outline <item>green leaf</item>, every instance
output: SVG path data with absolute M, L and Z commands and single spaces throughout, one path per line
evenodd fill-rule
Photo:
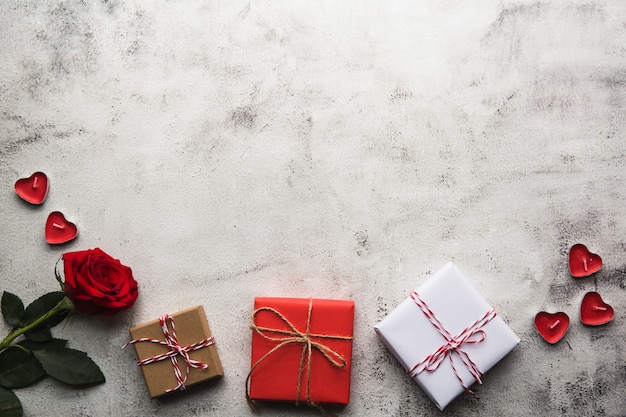
M 22 407 L 20 402 L 16 395 L 11 391 L 7 389 L 0 387 L 0 417 L 23 417 L 23 412 Z
M 0 353 L 0 385 L 9 388 L 21 388 L 29 386 L 41 379 L 46 375 L 41 365 L 34 355 L 20 348 L 14 347 L 10 347 Z
M 39 343 L 46 342 L 52 340 L 52 335 L 50 330 L 48 327 L 38 326 L 33 329 L 26 332 L 24 334 L 26 338 L 35 342 L 41 342 Z
M 40 317 L 56 306 L 66 295 L 61 291 L 56 292 L 52 292 L 45 294 L 30 304 L 25 310 L 21 320 L 22 325 L 27 325 Z M 66 316 L 68 312 L 63 312 L 62 314 L 58 314 L 41 325 L 49 328 L 54 326 L 61 322 Z
M 105 382 L 105 378 L 98 366 L 83 352 L 68 348 L 64 348 L 53 350 L 43 350 L 33 351 L 34 355 L 38 358 L 46 373 L 50 376 L 64 383 L 75 386 L 82 386 L 99 384 Z
M 57 262 L 55 265 L 55 277 L 56 279 L 59 283 L 62 289 L 64 288 L 64 283 L 63 281 L 60 273 L 58 267 L 59 262 L 62 260 L 62 255 L 57 261 Z
M 67 340 L 61 339 L 53 339 L 43 342 L 38 342 L 31 340 L 22 340 L 17 344 L 31 351 L 38 350 L 42 350 L 44 349 L 49 350 L 60 349 L 65 347 L 67 343 Z
M 24 307 L 23 303 L 19 297 L 11 293 L 5 291 L 2 295 L 1 304 L 2 314 L 6 322 L 10 325 L 17 328 L 20 324 L 20 319 L 24 311 Z

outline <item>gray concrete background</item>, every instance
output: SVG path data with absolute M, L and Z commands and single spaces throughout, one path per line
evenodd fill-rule
M 70 346 L 88 352 L 104 370 L 107 384 L 77 391 L 48 380 L 18 392 L 28 416 L 251 416 L 244 398 L 244 381 L 249 368 L 250 334 L 248 323 L 254 295 L 353 298 L 357 305 L 351 404 L 336 411 L 343 416 L 528 416 L 626 416 L 626 354 L 624 350 L 626 290 L 626 185 L 625 181 L 626 5 L 623 1 L 347 1 L 78 1 L 0 1 L 0 169 L 1 287 L 29 301 L 56 288 L 52 267 L 64 251 L 100 247 L 132 267 L 142 292 L 134 309 L 111 318 L 77 317 L 54 334 L 71 340 Z M 441 414 L 380 343 L 371 328 L 416 286 L 452 259 L 523 340 L 517 349 L 485 376 L 478 403 L 465 394 Z M 121 350 L 130 326 L 198 304 L 203 304 L 216 337 L 226 376 L 218 383 L 156 401 L 149 401 L 132 349 Z M 573 322 L 564 340 L 551 347 L 534 332 L 532 318 L 540 310 L 568 312 Z M 595 289 L 617 310 L 614 322 L 598 328 L 584 327 L 577 318 L 581 298 Z M 38 170 L 46 171 L 52 183 L 47 201 L 39 208 L 22 204 L 13 191 L 13 182 Z M 567 249 L 580 241 L 605 259 L 597 276 L 574 281 L 567 271 Z M 79 226 L 79 238 L 62 247 L 46 245 L 42 231 L 48 214 L 58 209 Z M 285 405 L 264 407 L 260 415 L 315 416 L 317 411 Z

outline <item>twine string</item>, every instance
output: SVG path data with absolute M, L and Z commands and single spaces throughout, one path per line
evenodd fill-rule
M 159 318 L 159 323 L 164 336 L 164 340 L 146 337 L 131 340 L 124 345 L 123 348 L 136 343 L 147 342 L 159 344 L 167 347 L 168 351 L 137 361 L 138 366 L 142 366 L 168 359 L 170 359 L 177 382 L 177 385 L 166 390 L 167 393 L 178 390 L 185 390 L 188 377 L 191 368 L 200 369 L 207 369 L 210 365 L 201 361 L 191 359 L 189 353 L 215 344 L 213 336 L 211 336 L 186 346 L 180 345 L 177 338 L 174 319 L 171 315 L 165 314 Z M 177 359 L 178 355 L 182 357 L 186 365 L 186 371 L 182 373 Z
M 340 340 L 353 340 L 352 336 L 346 336 L 311 333 L 311 320 L 313 301 L 310 297 L 308 306 L 307 319 L 304 333 L 299 330 L 279 311 L 271 307 L 261 307 L 253 311 L 251 328 L 264 339 L 278 343 L 254 363 L 246 379 L 246 397 L 250 406 L 254 409 L 254 404 L 250 397 L 250 379 L 255 369 L 275 352 L 290 344 L 302 344 L 302 353 L 300 357 L 295 402 L 297 406 L 300 402 L 303 376 L 306 371 L 307 386 L 306 391 L 307 405 L 318 408 L 325 416 L 332 416 L 319 404 L 311 401 L 311 362 L 313 350 L 318 351 L 333 367 L 343 368 L 348 364 L 343 356 L 319 340 L 329 339 Z M 260 326 L 256 325 L 256 315 L 264 311 L 271 313 L 278 317 L 286 326 L 289 330 Z
M 481 377 L 483 374 L 479 367 L 471 358 L 467 352 L 463 350 L 463 346 L 482 343 L 486 338 L 486 333 L 482 328 L 498 314 L 493 307 L 473 323 L 462 330 L 459 334 L 455 336 L 450 333 L 441 322 L 423 299 L 419 295 L 416 291 L 410 293 L 410 297 L 434 326 L 444 339 L 446 341 L 440 347 L 420 361 L 407 371 L 414 378 L 422 372 L 435 372 L 447 357 L 448 358 L 452 369 L 458 381 L 463 388 L 477 399 L 480 398 L 463 381 L 455 364 L 454 356 L 458 357 L 466 368 L 477 383 L 482 384 Z

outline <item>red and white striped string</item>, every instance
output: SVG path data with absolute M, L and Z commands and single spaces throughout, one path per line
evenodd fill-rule
M 203 369 L 208 369 L 208 364 L 203 362 L 191 359 L 188 353 L 196 350 L 213 345 L 215 342 L 212 336 L 186 346 L 180 345 L 177 339 L 174 320 L 168 313 L 158 318 L 165 340 L 161 340 L 145 337 L 132 340 L 126 343 L 123 347 L 124 348 L 131 344 L 143 342 L 148 342 L 155 343 L 167 346 L 168 351 L 136 362 L 141 366 L 164 360 L 169 358 L 172 363 L 174 372 L 177 382 L 176 386 L 165 391 L 169 393 L 176 390 L 186 390 L 185 384 L 189 374 L 190 368 Z M 177 358 L 178 355 L 182 356 L 186 364 L 186 370 L 184 376 L 181 371 Z
M 477 365 L 462 348 L 465 344 L 475 344 L 483 342 L 486 337 L 486 332 L 481 328 L 498 315 L 493 307 L 476 321 L 462 330 L 458 335 L 454 336 L 448 331 L 423 299 L 419 295 L 416 291 L 412 291 L 410 297 L 421 310 L 445 340 L 445 343 L 432 353 L 428 355 L 409 370 L 407 372 L 414 378 L 423 371 L 430 372 L 436 371 L 446 358 L 449 359 L 452 370 L 463 388 L 477 398 L 475 393 L 464 383 L 455 365 L 453 358 L 453 354 L 459 357 L 462 362 L 472 375 L 476 382 L 482 384 L 481 378 L 482 373 Z

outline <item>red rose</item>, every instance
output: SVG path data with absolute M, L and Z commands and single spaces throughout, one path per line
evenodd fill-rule
M 82 313 L 104 316 L 114 314 L 122 310 L 127 309 L 133 305 L 138 295 L 137 283 L 134 279 L 130 268 L 121 264 L 119 260 L 113 258 L 98 248 L 89 250 L 73 252 L 63 254 L 65 280 L 64 285 L 64 291 L 67 297 L 70 298 L 77 310 Z

